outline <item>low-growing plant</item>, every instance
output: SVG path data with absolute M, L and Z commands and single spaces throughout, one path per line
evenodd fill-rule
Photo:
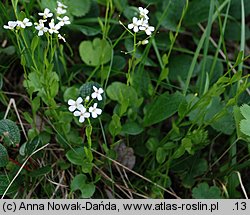
M 138 1 L 120 0 L 57 0 L 23 1 L 13 0 L 0 3 L 0 23 L 3 27 L 0 32 L 2 47 L 0 51 L 1 59 L 0 84 L 0 196 L 12 198 L 240 198 L 247 197 L 249 190 L 247 174 L 250 158 L 250 118 L 248 68 L 249 56 L 246 49 L 249 36 L 248 22 L 246 18 L 250 13 L 249 1 L 225 0 L 207 0 L 203 1 L 195 0 L 142 0 Z M 15 100 L 13 113 L 10 108 L 13 101 L 12 96 Z M 231 8 L 239 8 L 237 12 Z

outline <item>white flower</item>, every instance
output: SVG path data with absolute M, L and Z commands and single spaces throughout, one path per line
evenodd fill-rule
M 45 19 L 53 16 L 53 13 L 50 12 L 50 9 L 46 8 L 45 8 L 43 13 L 38 13 L 39 16 L 43 16 L 43 19 Z
M 74 114 L 74 116 L 80 116 L 79 121 L 81 123 L 83 123 L 85 120 L 85 118 L 89 118 L 90 117 L 90 113 L 86 112 L 86 108 L 85 107 L 81 107 L 79 111 L 75 111 Z
M 153 26 L 145 25 L 141 26 L 140 25 L 139 29 L 145 31 L 145 32 L 147 35 L 151 35 L 152 33 L 155 29 Z
M 42 36 L 44 33 L 48 31 L 48 28 L 46 27 L 44 27 L 44 22 L 41 20 L 39 20 L 39 24 L 36 23 L 37 27 L 36 25 L 35 29 L 38 30 L 38 36 Z
M 57 33 L 58 35 L 59 31 L 58 31 L 61 27 L 61 26 L 57 24 L 55 26 L 54 20 L 53 18 L 49 24 L 49 28 L 50 26 L 49 32 L 50 34 Z
M 142 41 L 141 44 L 144 45 L 148 44 L 149 41 L 146 39 Z
M 71 23 L 69 20 L 69 17 L 67 16 L 62 17 L 64 18 L 57 17 L 57 19 L 61 22 L 57 23 L 61 26 L 67 25 Z
M 90 107 L 89 106 L 89 111 L 91 114 L 93 118 L 98 118 L 96 117 L 102 113 L 102 110 L 99 108 L 97 108 L 97 103 L 94 103 L 94 105 Z
M 21 27 L 21 28 L 25 28 L 31 26 L 32 26 L 32 24 L 29 20 L 28 18 L 24 18 L 23 21 L 21 21 L 17 20 L 17 25 Z
M 62 34 L 58 34 L 58 38 L 62 40 L 64 41 L 62 42 L 66 42 L 66 39 L 62 36 L 60 35 Z
M 99 101 L 103 99 L 102 98 L 101 94 L 104 92 L 102 88 L 97 89 L 94 85 L 93 87 L 94 91 L 95 92 L 91 94 L 91 96 L 94 100 L 96 97 Z
M 149 18 L 147 15 L 149 11 L 145 8 L 140 7 L 138 8 L 139 10 L 141 19 L 142 18 L 148 20 Z
M 17 22 L 15 21 L 8 21 L 8 25 L 4 25 L 3 27 L 4 29 L 8 29 L 12 30 L 17 26 Z
M 61 15 L 66 13 L 67 11 L 61 7 L 58 7 L 56 10 L 57 14 Z
M 134 29 L 133 30 L 135 33 L 139 31 L 139 26 L 143 25 L 142 24 L 142 20 L 138 20 L 138 18 L 134 17 L 133 18 L 133 22 L 128 25 L 129 30 L 130 29 Z
M 68 7 L 59 1 L 57 1 L 57 6 L 62 8 L 66 8 Z
M 76 109 L 80 110 L 85 107 L 81 104 L 83 100 L 81 97 L 78 97 L 76 101 L 75 101 L 71 99 L 68 100 L 68 105 L 70 105 L 69 110 L 71 112 L 75 111 Z

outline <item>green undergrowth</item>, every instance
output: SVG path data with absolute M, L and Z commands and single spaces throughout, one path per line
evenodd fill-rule
M 5 198 L 124 198 L 246 198 L 250 193 L 249 169 L 250 165 L 250 114 L 249 53 L 248 46 L 250 35 L 249 23 L 250 1 L 244 0 L 95 0 L 61 0 L 66 7 L 59 5 L 56 0 L 14 0 L 0 2 L 0 26 L 6 26 L 0 28 L 0 127 L 0 197 Z M 32 24 L 24 27 L 18 21 L 13 29 L 7 29 L 10 25 L 9 21 L 22 20 L 27 17 Z M 54 14 L 46 17 L 45 8 Z M 140 7 L 146 8 L 149 12 L 144 15 Z M 52 23 L 59 32 L 52 32 Z M 60 20 L 67 15 L 64 24 Z M 42 24 L 48 30 L 41 29 Z

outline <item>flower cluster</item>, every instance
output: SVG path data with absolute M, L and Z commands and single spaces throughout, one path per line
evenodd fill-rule
M 67 12 L 67 6 L 58 1 L 57 2 L 57 8 L 55 9 L 56 13 L 56 18 L 53 18 L 54 14 L 47 8 L 45 8 L 43 12 L 38 13 L 38 15 L 42 17 L 39 21 L 34 23 L 35 27 L 35 28 L 38 32 L 38 36 L 41 36 L 48 32 L 50 34 L 57 34 L 58 38 L 66 42 L 65 38 L 59 33 L 59 30 L 65 25 L 71 24 L 68 16 L 61 16 Z M 34 25 L 30 22 L 28 18 L 24 18 L 23 21 L 18 21 L 20 20 L 14 21 L 9 21 L 8 24 L 3 26 L 6 29 L 14 30 L 15 29 L 24 28 Z M 59 22 L 55 23 L 55 21 L 56 20 Z M 48 19 L 50 19 L 49 23 Z M 46 23 L 48 23 L 47 25 L 46 27 Z
M 149 25 L 149 19 L 148 15 L 149 11 L 145 8 L 140 7 L 138 8 L 140 13 L 139 16 L 139 18 L 133 16 L 132 23 L 128 24 L 128 29 L 134 29 L 132 30 L 136 33 L 140 31 L 140 30 L 145 32 L 149 37 L 155 29 L 154 27 Z
M 88 96 L 85 98 L 84 105 L 82 104 L 83 100 L 83 98 L 81 97 L 79 97 L 75 100 L 77 101 L 70 99 L 68 100 L 69 110 L 71 112 L 73 112 L 74 116 L 79 116 L 79 122 L 82 123 L 86 120 L 84 119 L 90 118 L 91 115 L 93 117 L 91 118 L 96 118 L 102 113 L 102 109 L 98 108 L 97 109 L 97 105 L 96 101 L 92 106 L 92 104 L 96 98 L 99 102 L 100 101 L 103 99 L 101 94 L 104 92 L 102 88 L 98 88 L 94 86 L 93 87 L 94 92 L 91 95 L 92 100 L 90 102 L 90 97 Z

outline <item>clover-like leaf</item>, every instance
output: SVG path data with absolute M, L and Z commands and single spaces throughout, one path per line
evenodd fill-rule
M 84 41 L 80 43 L 79 50 L 80 56 L 84 63 L 85 63 L 90 66 L 98 66 L 102 64 L 104 64 L 110 61 L 112 52 L 112 48 L 108 41 L 103 39 L 97 38 L 96 38 L 92 41 Z
M 78 174 L 80 175 L 75 176 L 71 183 L 71 191 L 73 191 L 80 190 L 83 198 L 89 198 L 94 194 L 95 190 L 95 185 L 92 183 L 87 183 L 87 179 L 86 175 L 82 174 Z
M 201 183 L 196 187 L 192 189 L 192 194 L 193 198 L 200 199 L 221 199 L 221 193 L 220 189 L 216 186 L 213 186 L 209 187 L 209 186 L 206 182 L 202 182 L 204 183 Z

